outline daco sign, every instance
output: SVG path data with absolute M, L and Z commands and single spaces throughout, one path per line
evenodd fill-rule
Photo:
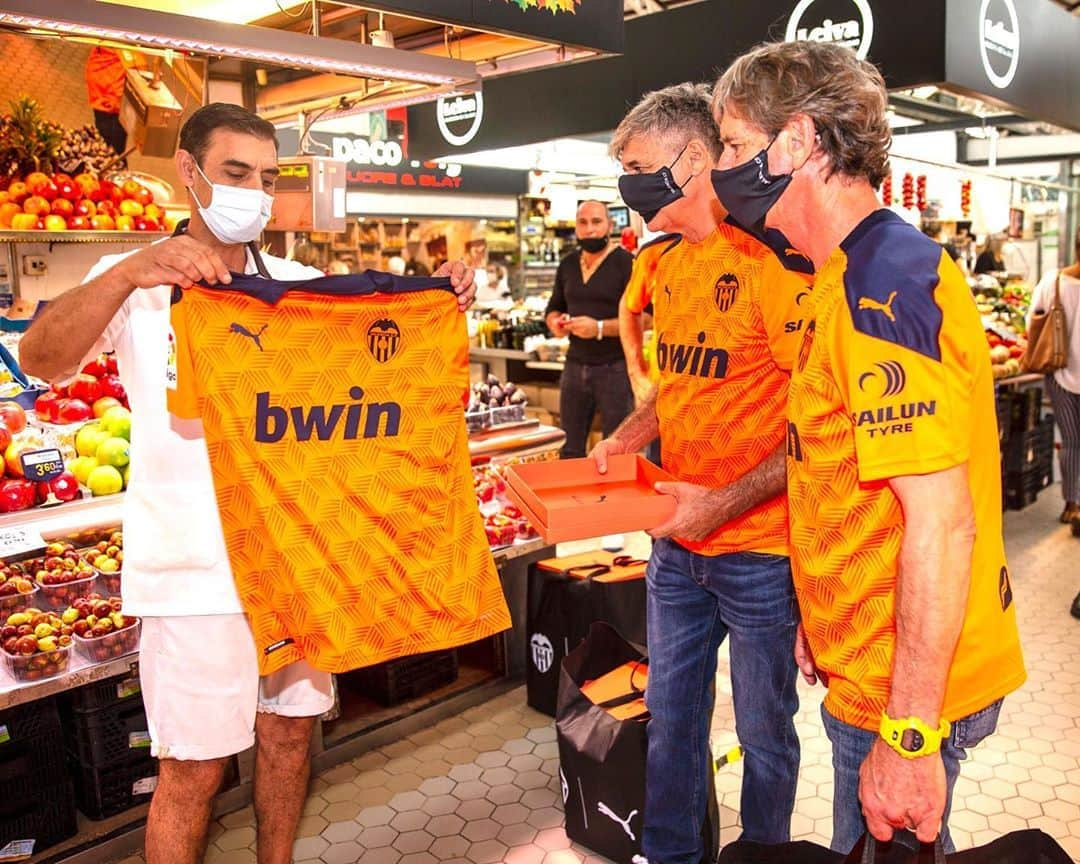
M 873 15 L 868 0 L 800 0 L 792 12 L 787 24 L 785 41 L 808 41 L 837 43 L 852 48 L 861 60 L 868 56 L 874 32 Z
M 371 165 L 383 167 L 395 167 L 403 162 L 404 156 L 401 146 L 395 141 L 371 141 L 367 139 L 342 136 L 334 136 L 331 141 L 333 159 L 363 165 Z

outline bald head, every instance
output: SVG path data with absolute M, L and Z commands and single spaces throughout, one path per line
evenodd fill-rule
M 576 233 L 579 238 L 598 237 L 607 237 L 611 230 L 611 223 L 607 207 L 604 203 L 594 200 L 586 200 L 579 204 L 576 217 Z

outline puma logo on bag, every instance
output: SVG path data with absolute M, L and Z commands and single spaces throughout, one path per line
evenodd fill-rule
M 859 299 L 858 306 L 858 310 L 868 310 L 882 312 L 891 322 L 896 323 L 896 318 L 892 309 L 892 305 L 896 297 L 898 292 L 894 290 L 889 295 L 887 301 L 883 303 L 868 297 L 863 297 Z
M 620 825 L 632 842 L 636 842 L 636 837 L 630 826 L 630 822 L 639 811 L 636 809 L 630 812 L 626 819 L 622 819 L 603 802 L 598 802 L 598 811 Z

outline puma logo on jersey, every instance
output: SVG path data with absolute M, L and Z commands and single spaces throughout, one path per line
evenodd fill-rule
M 264 324 L 256 334 L 247 329 L 244 325 L 235 322 L 230 324 L 229 331 L 240 335 L 253 341 L 260 351 L 263 351 L 261 340 L 261 336 L 268 329 L 268 324 Z
M 358 438 L 398 437 L 401 420 L 402 408 L 398 402 L 338 404 L 327 406 L 275 406 L 270 403 L 271 394 L 267 391 L 256 393 L 255 440 L 262 443 L 275 443 L 283 439 L 291 427 L 297 442 L 305 442 L 315 438 L 321 441 L 331 441 L 344 416 L 343 440 L 354 440 Z M 352 400 L 361 400 L 365 394 L 362 388 L 353 385 L 348 394 Z M 365 422 L 361 435 L 361 419 Z
M 887 301 L 883 303 L 868 297 L 860 297 L 858 304 L 858 310 L 864 310 L 879 311 L 885 315 L 887 319 L 895 324 L 896 318 L 892 309 L 892 305 L 896 297 L 898 292 L 894 290 L 889 295 Z

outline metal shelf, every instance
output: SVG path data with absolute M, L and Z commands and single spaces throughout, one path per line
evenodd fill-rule
M 7 229 L 0 231 L 0 242 L 23 243 L 114 243 L 119 242 L 148 243 L 170 236 L 170 232 L 106 231 L 57 231 L 19 230 Z

